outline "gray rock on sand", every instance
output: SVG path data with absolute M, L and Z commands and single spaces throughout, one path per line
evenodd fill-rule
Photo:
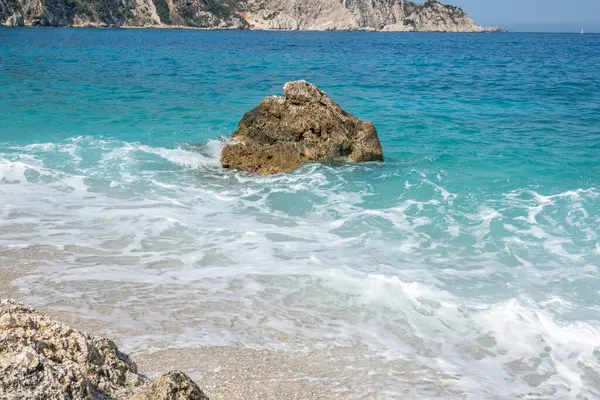
M 166 374 L 154 381 L 150 383 L 133 395 L 130 400 L 180 400 L 210 400 L 206 396 L 192 380 L 185 374 L 179 371 L 174 371 Z
M 178 371 L 168 373 L 155 381 L 151 381 L 137 371 L 137 366 L 127 355 L 119 351 L 115 344 L 107 338 L 91 335 L 71 328 L 13 300 L 1 299 L 0 304 L 0 398 L 4 400 L 30 399 L 45 400 L 68 400 L 72 399 L 107 400 L 209 400 L 190 378 Z
M 308 82 L 301 80 L 287 83 L 284 87 L 284 97 L 267 97 L 255 108 L 244 115 L 233 135 L 235 142 L 224 147 L 221 157 L 222 167 L 241 170 L 260 175 L 288 172 L 308 162 L 327 162 L 339 160 L 350 160 L 355 162 L 378 161 L 383 160 L 383 151 L 374 124 L 363 121 L 347 113 L 324 92 Z

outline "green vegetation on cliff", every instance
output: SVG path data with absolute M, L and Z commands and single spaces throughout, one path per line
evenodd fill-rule
M 171 24 L 170 10 L 166 0 L 154 0 L 155 8 L 156 6 L 156 11 L 162 23 L 167 24 Z

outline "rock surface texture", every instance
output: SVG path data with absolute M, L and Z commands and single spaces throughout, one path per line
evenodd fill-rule
M 426 0 L 423 5 L 406 0 L 189 0 L 0 0 L 0 25 L 17 26 L 98 26 L 153 27 L 167 26 L 226 29 L 344 30 L 413 31 L 478 32 L 499 30 L 479 26 L 458 7 L 443 4 L 434 0 Z
M 129 400 L 209 400 L 199 388 L 188 376 L 183 373 L 178 371 L 174 371 L 164 375 L 140 390 L 133 395 Z
M 262 175 L 289 172 L 307 162 L 328 162 L 347 159 L 357 162 L 376 161 L 383 161 L 383 151 L 374 125 L 370 122 L 365 122 L 345 112 L 322 91 L 306 81 L 287 82 L 284 88 L 284 97 L 273 96 L 267 97 L 255 108 L 244 115 L 233 135 L 235 143 L 224 146 L 220 161 L 224 167 Z
M 91 335 L 73 329 L 15 301 L 3 299 L 0 302 L 0 398 L 4 400 L 30 399 L 45 400 L 68 400 L 72 399 L 107 400 L 127 399 L 136 400 L 209 400 L 191 379 L 181 372 L 171 372 L 153 381 L 138 373 L 136 365 L 127 355 L 119 351 L 113 342 L 105 338 Z

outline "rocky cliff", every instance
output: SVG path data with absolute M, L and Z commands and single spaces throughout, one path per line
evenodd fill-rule
M 498 30 L 478 26 L 462 9 L 433 0 L 420 4 L 405 0 L 0 0 L 0 24 L 11 26 L 104 26 L 127 27 L 183 27 L 215 29 L 320 30 L 424 31 L 453 32 L 480 32 Z

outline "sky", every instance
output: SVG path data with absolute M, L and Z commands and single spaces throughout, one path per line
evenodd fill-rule
M 468 15 L 480 25 L 496 25 L 510 31 L 574 32 L 579 32 L 582 28 L 587 32 L 600 32 L 600 0 L 440 0 L 444 3 L 462 7 Z

